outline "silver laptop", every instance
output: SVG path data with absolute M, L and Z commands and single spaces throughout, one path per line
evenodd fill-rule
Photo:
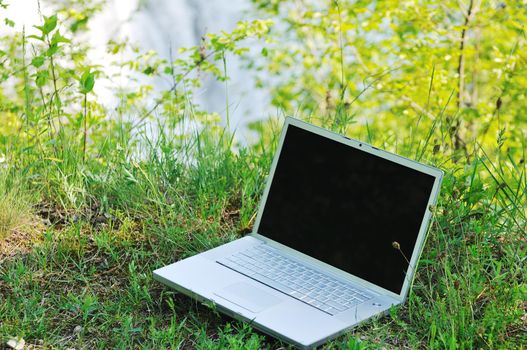
M 252 233 L 242 238 L 154 271 L 154 279 L 202 302 L 213 302 L 219 310 L 237 319 L 248 322 L 254 327 L 300 348 L 316 347 L 375 316 L 387 313 L 391 306 L 403 303 L 408 293 L 424 243 L 431 214 L 431 207 L 437 200 L 443 173 L 440 169 L 425 165 L 295 119 L 287 118 L 282 132 Z

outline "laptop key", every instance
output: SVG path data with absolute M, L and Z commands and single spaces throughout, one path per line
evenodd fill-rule
M 219 261 L 217 262 L 235 271 L 243 274 L 249 277 L 252 277 L 255 273 L 252 271 L 244 267 L 228 261 L 229 260 L 222 260 L 224 261 Z
M 303 294 L 297 291 L 294 291 L 288 294 L 296 298 L 297 299 L 299 299 L 302 295 L 303 297 Z
M 302 298 L 301 299 L 301 300 L 309 304 L 312 304 L 315 300 L 309 297 L 310 296 L 306 296 Z
M 254 279 L 271 287 L 287 294 L 294 292 L 294 290 L 284 285 L 266 277 L 258 274 L 254 276 Z
M 347 308 L 332 300 L 328 300 L 327 302 L 326 300 L 326 305 L 327 305 L 340 311 L 343 311 Z
M 339 313 L 344 310 L 334 309 L 336 308 L 330 308 L 327 310 L 325 311 L 329 313 L 332 315 L 334 315 Z

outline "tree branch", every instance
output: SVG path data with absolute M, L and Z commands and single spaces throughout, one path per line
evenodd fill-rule
M 464 13 L 465 21 L 461 33 L 459 51 L 459 55 L 457 71 L 458 75 L 458 84 L 457 103 L 457 107 L 460 108 L 463 104 L 464 85 L 465 69 L 465 58 L 464 51 L 466 44 L 467 37 L 466 35 L 468 27 L 473 17 L 477 11 L 477 5 L 474 4 L 474 0 L 470 0 L 466 15 Z
M 478 4 L 474 2 L 478 0 L 470 0 L 466 14 L 462 13 L 465 19 L 460 37 L 458 65 L 457 69 L 458 77 L 457 106 L 458 110 L 464 105 L 463 99 L 465 87 L 464 81 L 465 79 L 465 54 L 464 50 L 466 45 L 468 27 L 478 9 Z M 467 157 L 467 161 L 469 161 L 469 156 L 466 143 L 460 135 L 461 119 L 458 117 L 453 128 L 451 136 L 453 143 L 453 148 L 456 150 L 463 148 L 464 152 Z

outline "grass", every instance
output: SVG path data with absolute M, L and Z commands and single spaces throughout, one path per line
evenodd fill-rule
M 6 170 L 0 170 L 0 240 L 5 240 L 7 236 L 15 232 L 21 232 L 26 231 L 33 218 L 31 207 L 31 196 L 23 190 L 23 184 L 14 181 L 10 181 Z
M 18 94 L 12 102 L 0 94 L 0 102 L 9 102 L 2 108 L 0 134 L 0 178 L 0 347 L 13 337 L 23 337 L 30 348 L 83 349 L 175 348 L 190 349 L 275 349 L 289 346 L 218 313 L 213 307 L 200 304 L 152 280 L 152 270 L 240 237 L 251 231 L 259 201 L 275 149 L 281 121 L 253 126 L 260 137 L 256 144 L 235 145 L 232 134 L 194 110 L 185 91 L 177 89 L 178 80 L 157 104 L 170 115 L 158 118 L 156 137 L 140 126 L 132 127 L 119 116 L 134 111 L 141 92 L 132 91 L 115 118 L 104 118 L 102 107 L 86 92 L 79 101 L 74 78 L 76 70 L 59 64 L 69 58 L 40 39 L 48 57 L 57 56 L 57 61 L 26 63 L 26 47 L 22 44 L 22 57 L 16 57 L 22 38 L 14 37 L 12 47 L 14 79 Z M 310 121 L 444 169 L 446 174 L 428 238 L 407 303 L 391 310 L 389 315 L 364 324 L 336 340 L 325 345 L 326 349 L 352 349 L 421 348 L 426 349 L 525 348 L 527 341 L 527 173 L 524 140 L 507 140 L 498 135 L 497 145 L 485 134 L 467 146 L 475 151 L 467 163 L 462 152 L 452 151 L 452 127 L 446 112 L 448 103 L 429 110 L 438 110 L 431 123 L 417 122 L 406 137 L 385 136 L 386 127 L 356 124 L 355 115 L 342 108 Z M 189 62 L 178 63 L 186 69 L 180 76 L 184 79 L 192 70 L 214 70 L 201 54 L 203 47 L 197 47 Z M 55 30 L 56 18 L 46 16 L 41 38 Z M 235 48 L 238 38 L 227 46 L 208 48 L 213 54 Z M 70 63 L 80 70 L 86 65 L 78 51 Z M 181 132 L 181 124 L 202 125 L 201 129 Z M 58 80 L 42 81 L 50 71 L 58 71 Z M 80 115 L 70 111 L 75 105 L 83 107 Z M 518 149 L 518 141 L 524 151 L 513 153 L 507 147 Z M 88 141 L 84 147 L 84 132 L 89 130 Z M 432 71 L 428 100 L 432 89 Z
M 37 348 L 145 348 L 252 349 L 288 347 L 283 344 L 153 281 L 152 270 L 242 236 L 250 230 L 274 149 L 274 142 L 234 148 L 226 133 L 214 134 L 205 131 L 177 146 L 186 151 L 178 153 L 170 137 L 163 137 L 143 150 L 144 159 L 119 157 L 109 152 L 105 163 L 93 160 L 73 170 L 66 168 L 75 161 L 49 162 L 33 167 L 33 184 L 8 189 L 3 181 L 3 226 L 9 240 L 31 210 L 40 219 L 38 235 L 23 239 L 30 242 L 29 248 L 11 255 L 1 252 L 0 260 L 0 343 L 18 335 Z M 362 325 L 325 347 L 329 349 L 424 348 L 517 348 L 527 343 L 527 292 L 525 262 L 527 247 L 524 216 L 525 167 L 498 168 L 482 155 L 468 166 L 456 166 L 448 171 L 429 237 L 408 302 L 384 317 Z M 32 209 L 20 198 L 35 192 Z M 11 171 L 15 179 L 19 173 Z

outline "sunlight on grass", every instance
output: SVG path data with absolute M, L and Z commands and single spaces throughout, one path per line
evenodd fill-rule
M 2 170 L 0 173 L 0 239 L 5 239 L 14 231 L 23 231 L 31 221 L 32 215 L 30 200 L 28 195 L 22 192 L 21 188 L 15 183 L 9 183 L 6 172 Z
M 492 348 L 515 349 L 527 343 L 527 151 L 526 118 L 527 64 L 524 24 L 527 20 L 526 6 L 473 1 L 466 6 L 451 0 L 440 6 L 428 0 L 403 7 L 397 2 L 366 2 L 362 8 L 355 3 L 311 1 L 298 8 L 292 1 L 272 2 L 253 0 L 254 12 L 263 19 L 239 23 L 233 31 L 205 35 L 195 47 L 181 48 L 172 63 L 159 58 L 155 52 L 140 52 L 128 41 L 110 41 L 107 48 L 114 70 L 110 78 L 119 103 L 105 107 L 92 89 L 109 74 L 87 58 L 88 44 L 82 38 L 105 1 L 57 2 L 56 12 L 44 14 L 37 26 L 0 38 L 0 270 L 0 349 L 11 338 L 23 337 L 30 348 L 130 348 L 269 349 L 289 347 L 153 281 L 152 270 L 240 237 L 251 231 L 285 114 L 293 116 L 443 169 L 445 176 L 431 227 L 407 303 L 325 345 L 326 349 L 378 349 L 395 348 L 452 349 Z M 235 57 L 247 58 L 249 74 L 263 74 L 257 85 L 270 91 L 276 115 L 248 125 L 255 138 L 243 144 L 213 112 L 205 112 L 195 101 L 204 79 L 212 78 L 228 84 L 227 61 Z M 262 40 L 267 44 L 257 58 L 243 56 L 250 52 L 247 40 Z M 133 52 L 136 58 L 125 62 L 118 60 L 124 52 Z M 170 85 L 158 92 L 153 86 L 160 80 Z M 226 111 L 233 107 L 226 88 Z

